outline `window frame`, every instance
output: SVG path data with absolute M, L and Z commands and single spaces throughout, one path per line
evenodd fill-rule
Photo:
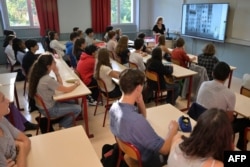
M 29 20 L 30 25 L 24 26 L 10 26 L 10 23 L 8 15 L 8 11 L 7 7 L 6 0 L 0 0 L 1 4 L 0 3 L 0 8 L 2 12 L 2 17 L 4 28 L 9 29 L 22 29 L 27 28 L 36 29 L 40 27 L 39 25 L 34 25 L 34 23 L 32 11 L 32 7 L 31 2 L 33 0 L 26 0 L 27 4 L 27 8 L 28 12 Z
M 120 25 L 135 25 L 136 23 L 136 0 L 131 0 L 132 2 L 132 9 L 133 7 L 132 12 L 131 16 L 132 14 L 131 18 L 132 16 L 133 21 L 130 23 L 121 23 L 120 20 L 120 0 L 117 0 L 117 4 L 118 8 L 117 13 L 118 22 L 116 23 L 112 23 L 111 21 L 111 25 L 115 25 L 113 26 Z M 112 19 L 111 20 L 112 22 Z

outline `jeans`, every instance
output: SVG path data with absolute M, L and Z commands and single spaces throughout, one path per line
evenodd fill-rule
M 82 111 L 82 110 L 81 106 L 77 104 L 73 104 L 72 102 L 56 102 L 54 106 L 48 109 L 49 113 L 51 118 L 54 118 L 59 117 L 68 113 L 72 113 L 71 112 L 74 114 L 74 118 L 78 118 L 77 117 Z M 67 128 L 71 127 L 73 125 L 73 121 L 74 121 L 71 116 L 66 116 L 62 118 L 59 123 L 61 127 Z M 46 116 L 45 111 L 42 109 L 39 111 L 43 114 L 42 115 Z
M 166 88 L 167 90 L 172 89 L 174 90 L 172 91 L 168 91 L 167 93 L 166 102 L 171 104 L 174 105 L 175 105 L 176 101 L 177 97 L 178 99 L 180 88 L 179 83 L 176 83 L 172 84 L 166 84 Z

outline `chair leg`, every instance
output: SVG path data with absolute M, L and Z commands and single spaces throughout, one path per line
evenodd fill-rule
M 38 124 L 37 130 L 36 131 L 36 135 L 38 135 L 40 126 L 41 118 L 41 113 L 39 111 L 39 115 L 37 120 Z
M 106 108 L 103 122 L 103 128 L 105 125 L 106 117 L 108 110 L 108 105 L 106 105 L 105 108 Z
M 98 104 L 101 98 L 101 94 L 99 93 L 97 100 L 97 102 L 95 108 L 94 117 L 96 115 L 96 111 L 97 111 Z
M 27 79 L 25 79 L 24 84 L 24 89 L 23 87 L 24 93 L 23 91 L 23 96 L 25 96 L 26 89 Z

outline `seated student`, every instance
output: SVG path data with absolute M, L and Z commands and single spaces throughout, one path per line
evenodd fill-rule
M 76 58 L 78 62 L 79 61 L 81 56 L 82 52 L 84 52 L 86 47 L 85 39 L 83 38 L 79 38 L 78 40 L 77 38 L 74 44 L 73 50 L 73 54 Z
M 80 114 L 82 110 L 80 105 L 71 103 L 69 102 L 58 102 L 53 100 L 53 94 L 54 96 L 56 90 L 62 92 L 70 92 L 79 86 L 79 81 L 76 81 L 73 85 L 69 86 L 64 86 L 62 82 L 62 80 L 52 54 L 48 53 L 47 53 L 40 55 L 36 62 L 33 65 L 30 72 L 29 77 L 29 96 L 33 98 L 34 98 L 35 94 L 37 94 L 41 96 L 48 110 L 51 117 L 51 118 L 56 117 L 58 117 L 66 114 L 72 111 L 76 119 L 79 114 Z M 67 116 L 62 119 L 60 119 L 60 126 L 66 128 L 71 127 L 73 121 L 71 116 Z M 42 106 L 36 106 L 38 107 L 40 112 L 45 116 L 46 116 L 45 112 Z M 49 76 L 49 74 L 52 70 L 55 74 L 56 78 L 56 81 L 53 77 Z
M 26 53 L 25 48 L 26 50 L 25 42 L 22 40 L 18 38 L 14 38 L 16 39 L 13 39 L 13 48 L 15 56 L 16 57 L 18 62 L 22 65 L 22 61 Z
M 210 81 L 211 80 L 213 79 L 212 72 L 215 65 L 216 64 L 220 61 L 218 59 L 215 55 L 214 57 L 215 51 L 216 53 L 215 46 L 211 43 L 207 44 L 203 49 L 203 53 L 199 55 L 198 56 L 198 65 L 205 67 Z
M 99 93 L 97 86 L 97 82 L 96 81 L 93 77 L 94 72 L 95 68 L 95 64 L 96 60 L 95 58 L 97 53 L 97 47 L 94 45 L 90 45 L 85 48 L 85 52 L 83 52 L 79 61 L 76 68 L 79 73 L 84 84 L 89 87 L 96 86 L 96 87 L 90 89 L 92 93 L 91 96 L 88 96 L 88 101 L 89 105 L 96 105 L 97 100 Z
M 73 32 L 78 32 L 79 28 L 80 27 L 73 27 Z
M 170 90 L 168 89 L 173 89 L 173 91 L 168 91 L 167 93 L 166 102 L 171 104 L 174 105 L 176 104 L 176 100 L 178 97 L 180 88 L 178 83 L 172 83 L 174 84 L 166 83 L 164 76 L 167 76 L 172 74 L 172 71 L 167 69 L 163 64 L 162 61 L 162 52 L 160 48 L 158 47 L 156 47 L 152 52 L 152 56 L 147 62 L 147 70 L 152 71 L 157 73 L 159 78 L 160 84 L 160 88 Z M 155 83 L 150 83 L 149 81 L 149 87 L 151 87 L 155 90 L 157 88 L 157 84 Z M 173 98 L 174 96 L 174 100 Z
M 109 39 L 108 34 L 109 31 L 113 30 L 113 26 L 107 26 L 105 31 L 104 40 L 106 42 L 108 42 Z
M 183 38 L 178 38 L 176 42 L 176 48 L 174 49 L 173 50 L 171 54 L 171 59 L 172 59 L 176 60 L 180 62 L 180 66 L 187 68 L 188 67 L 188 63 L 193 61 L 194 59 L 195 61 L 195 57 L 194 56 L 191 60 L 188 56 L 184 49 L 184 46 L 185 42 Z
M 77 32 L 78 36 L 78 38 L 84 38 L 84 35 L 82 30 L 78 30 Z
M 170 58 L 171 59 L 170 55 L 171 57 L 171 51 L 169 51 L 166 45 L 165 46 L 166 40 L 165 35 L 161 35 L 158 40 L 158 45 L 161 49 L 162 51 L 162 57 L 167 60 L 169 60 L 169 56 Z
M 168 128 L 168 133 L 165 140 L 156 134 L 154 130 L 146 119 L 146 110 L 142 95 L 143 86 L 145 79 L 144 73 L 137 69 L 127 69 L 120 73 L 120 88 L 122 92 L 122 96 L 119 101 L 114 102 L 109 111 L 110 117 L 110 128 L 113 135 L 117 137 L 123 141 L 133 144 L 139 151 L 142 159 L 143 167 L 160 167 L 161 165 L 159 154 L 167 155 L 170 150 L 172 138 L 176 135 L 178 129 L 178 125 L 176 121 L 171 121 Z M 126 155 L 125 156 L 125 161 L 129 163 L 134 161 L 136 161 Z M 133 104 L 137 103 L 137 107 Z
M 213 72 L 213 80 L 211 81 L 206 81 L 202 83 L 198 92 L 197 99 L 197 103 L 208 109 L 213 108 L 218 108 L 224 110 L 227 114 L 231 120 L 234 132 L 235 133 L 239 132 L 239 138 L 237 144 L 237 148 L 242 149 L 243 149 L 244 141 L 244 131 L 245 127 L 250 126 L 250 120 L 245 118 L 235 118 L 234 115 L 236 99 L 236 97 L 234 93 L 224 85 L 225 82 L 228 78 L 230 73 L 230 69 L 229 65 L 224 62 L 220 62 L 215 65 Z
M 69 56 L 70 60 L 71 67 L 73 67 L 75 69 L 77 65 L 77 60 L 74 54 L 73 53 L 73 47 L 75 42 L 78 37 L 78 33 L 76 32 L 72 32 L 70 35 L 70 41 L 69 41 L 65 44 L 66 46 L 66 55 Z
M 109 97 L 112 98 L 120 97 L 121 96 L 121 92 L 119 86 L 115 84 L 112 80 L 112 78 L 117 78 L 118 80 L 120 72 L 112 70 L 112 67 L 110 62 L 109 53 L 107 49 L 105 48 L 103 48 L 99 50 L 98 55 L 98 59 L 95 71 L 95 78 L 97 79 L 101 79 L 105 82 L 107 89 Z M 101 90 L 104 91 L 106 90 Z
M 4 116 L 8 114 L 9 112 L 9 100 L 5 98 L 5 97 L 1 91 L 0 93 L 0 139 L 1 143 L 0 150 L 0 166 L 3 167 L 26 167 L 27 165 L 27 157 L 29 153 L 31 147 L 31 143 L 28 137 L 27 137 L 21 132 L 10 124 L 6 118 Z
M 200 167 L 198 166 L 207 167 L 223 167 L 224 155 L 224 151 L 228 151 L 233 150 L 234 146 L 232 139 L 233 134 L 231 125 L 226 113 L 222 110 L 217 109 L 213 108 L 206 111 L 198 117 L 197 123 L 192 132 L 189 138 L 183 135 L 177 134 L 172 141 L 170 153 L 168 159 L 168 167 L 184 166 L 187 167 Z
M 109 39 L 107 43 L 107 50 L 113 52 L 114 52 L 117 45 L 116 35 L 115 31 L 112 30 L 108 32 L 108 35 Z
M 7 56 L 9 61 L 11 62 L 8 62 L 12 65 L 19 65 L 19 64 L 16 59 L 15 53 L 14 52 L 12 44 L 13 46 L 13 39 L 16 37 L 12 35 L 9 35 L 6 39 L 6 44 L 8 45 L 4 45 L 5 49 L 4 51 Z
M 10 30 L 4 30 L 3 32 L 5 36 L 4 43 L 3 41 L 3 45 L 4 49 L 9 43 L 9 41 L 8 38 L 7 40 L 8 36 L 12 36 L 16 37 L 16 33 L 14 31 Z
M 118 28 L 115 30 L 116 34 L 116 40 L 119 41 L 119 40 L 122 35 L 122 30 L 119 28 Z
M 148 55 L 146 54 L 141 51 L 143 47 L 144 43 L 145 42 L 141 39 L 137 39 L 134 41 L 134 45 L 135 51 L 131 53 L 131 55 L 129 57 L 129 62 L 135 63 L 138 67 L 139 70 L 144 71 L 145 71 L 146 68 L 143 61 L 143 56 L 144 56 Z
M 85 39 L 87 46 L 90 45 L 97 43 L 97 42 L 94 38 L 94 32 L 92 28 L 87 28 L 85 31 L 86 35 Z
M 55 50 L 57 52 L 55 53 L 59 55 L 57 56 L 64 58 L 65 60 L 68 58 L 65 58 L 65 52 L 66 48 L 65 45 L 62 44 L 58 41 L 59 37 L 58 33 L 53 31 L 52 31 L 49 33 L 50 37 L 50 45 L 49 43 L 50 48 Z
M 250 74 L 247 74 L 247 73 L 243 75 L 243 81 L 242 86 L 243 86 L 248 89 L 250 90 Z
M 146 46 L 144 43 L 142 50 L 142 52 L 151 54 L 152 50 L 152 47 L 150 46 Z M 145 33 L 139 33 L 137 37 L 143 40 L 144 42 L 145 37 Z
M 127 64 L 129 59 L 130 54 L 130 50 L 128 48 L 128 36 L 124 35 L 123 35 L 118 42 L 117 47 L 116 45 L 115 52 L 117 56 L 118 56 L 120 60 L 119 63 L 123 64 Z

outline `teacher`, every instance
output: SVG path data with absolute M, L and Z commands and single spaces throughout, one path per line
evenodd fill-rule
M 155 37 L 155 42 L 158 43 L 158 39 L 160 35 L 164 35 L 166 30 L 165 25 L 163 23 L 163 17 L 159 16 L 158 18 L 157 16 L 156 22 L 154 26 L 152 32 L 153 30 L 153 34 Z

